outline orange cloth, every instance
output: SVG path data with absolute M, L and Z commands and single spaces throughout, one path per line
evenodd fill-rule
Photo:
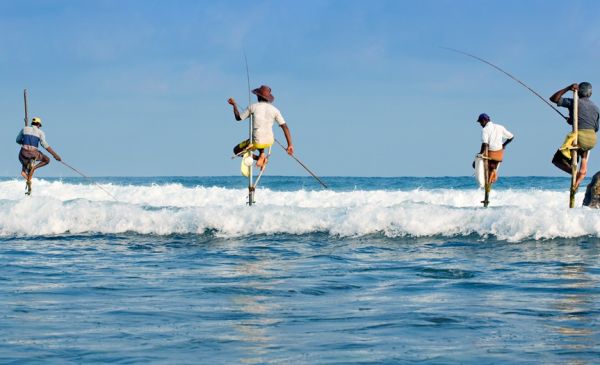
M 497 151 L 488 151 L 488 156 L 490 159 L 498 162 L 502 162 L 503 158 L 503 154 L 504 150 L 499 150 Z

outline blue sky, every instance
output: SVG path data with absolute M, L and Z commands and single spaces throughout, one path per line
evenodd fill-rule
M 42 116 L 48 141 L 65 161 L 93 176 L 238 175 L 239 162 L 230 159 L 232 146 L 247 136 L 247 125 L 235 122 L 226 99 L 234 96 L 245 107 L 248 99 L 244 61 L 244 51 L 248 58 L 252 86 L 271 85 L 276 103 L 289 123 L 298 157 L 321 175 L 364 176 L 443 176 L 470 175 L 472 158 L 479 148 L 480 128 L 473 120 L 483 111 L 517 135 L 506 154 L 501 175 L 559 175 L 549 161 L 569 128 L 557 114 L 524 88 L 487 65 L 440 48 L 444 46 L 458 48 L 483 57 L 514 74 L 545 97 L 572 82 L 587 81 L 600 88 L 600 3 L 595 1 L 275 1 L 24 1 L 0 1 L 0 108 L 1 112 L 0 176 L 17 176 L 19 168 L 14 138 L 23 124 L 22 89 L 29 88 L 30 116 Z M 275 150 L 268 174 L 303 175 L 304 171 L 280 149 Z M 39 176 L 71 176 L 71 172 L 58 163 L 51 163 Z M 592 151 L 590 173 L 600 170 L 600 158 Z M 276 135 L 283 141 L 281 130 L 276 127 Z M 600 95 L 592 96 L 600 105 Z

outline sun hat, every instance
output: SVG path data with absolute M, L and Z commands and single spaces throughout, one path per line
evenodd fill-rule
M 265 85 L 261 85 L 260 87 L 253 90 L 252 89 L 252 93 L 265 99 L 269 102 L 273 102 L 274 98 L 274 97 L 271 93 L 271 89 L 270 87 Z

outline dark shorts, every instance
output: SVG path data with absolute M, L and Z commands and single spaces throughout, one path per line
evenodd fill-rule
M 21 162 L 22 166 L 22 171 L 26 171 L 27 166 L 29 162 L 29 160 L 33 159 L 36 161 L 40 161 L 49 160 L 49 158 L 41 152 L 38 150 L 27 150 L 22 148 L 19 153 L 19 161 Z
M 241 142 L 235 146 L 234 147 L 233 151 L 235 155 L 236 155 L 240 154 L 243 150 L 247 148 L 247 147 L 250 143 L 249 139 L 246 140 Z

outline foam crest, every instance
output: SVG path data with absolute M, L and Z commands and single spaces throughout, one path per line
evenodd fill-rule
M 27 236 L 94 233 L 113 234 L 129 232 L 160 235 L 179 234 L 214 234 L 218 236 L 231 237 L 259 234 L 294 234 L 299 235 L 319 232 L 343 237 L 382 234 L 388 237 L 429 237 L 494 236 L 503 240 L 514 241 L 589 236 L 600 237 L 600 211 L 586 208 L 567 209 L 567 193 L 547 190 L 515 190 L 493 191 L 491 197 L 492 207 L 481 210 L 482 191 L 478 190 L 422 189 L 407 191 L 309 191 L 303 190 L 283 192 L 260 189 L 257 193 L 258 204 L 251 208 L 245 206 L 246 189 L 230 189 L 215 187 L 185 187 L 179 184 L 152 185 L 148 186 L 102 184 L 104 188 L 116 197 L 116 201 L 94 185 L 34 180 L 34 196 L 24 198 L 22 180 L 0 181 L 0 236 Z M 584 194 L 579 194 L 578 199 L 580 203 Z

